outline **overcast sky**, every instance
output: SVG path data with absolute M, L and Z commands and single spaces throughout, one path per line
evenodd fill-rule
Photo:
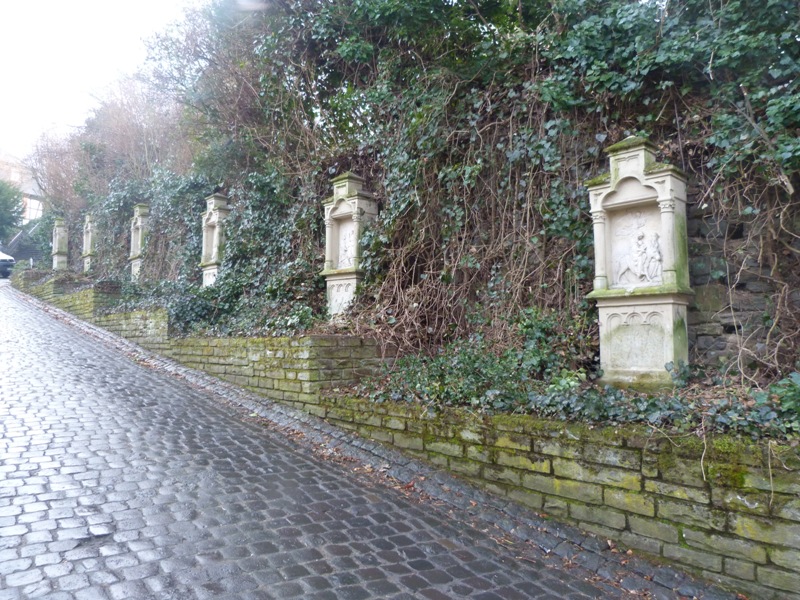
M 82 124 L 106 89 L 124 75 L 133 73 L 145 61 L 146 51 L 143 40 L 181 18 L 185 7 L 204 3 L 197 0 L 0 0 L 0 152 L 25 159 L 43 133 L 63 134 Z

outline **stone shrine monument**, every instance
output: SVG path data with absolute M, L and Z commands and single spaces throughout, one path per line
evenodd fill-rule
M 64 220 L 60 218 L 55 218 L 52 236 L 52 266 L 53 270 L 66 270 L 68 267 L 68 233 Z
M 354 299 L 356 287 L 363 277 L 360 265 L 361 255 L 359 241 L 365 222 L 374 218 L 377 214 L 377 203 L 372 194 L 362 189 L 364 180 L 353 173 L 348 172 L 333 179 L 333 196 L 323 201 L 326 233 L 324 269 L 321 273 L 326 279 L 329 312 L 333 318 L 345 311 Z
M 131 281 L 138 281 L 142 261 L 142 254 L 145 238 L 148 228 L 149 205 L 140 203 L 134 206 L 134 216 L 131 221 L 131 229 L 130 252 L 129 260 L 131 268 Z
M 95 245 L 94 240 L 95 226 L 93 218 L 91 215 L 86 215 L 83 230 L 83 251 L 82 255 L 83 261 L 83 271 L 88 272 L 91 268 L 91 263 L 95 253 Z
M 203 271 L 203 287 L 211 286 L 215 282 L 222 259 L 222 253 L 224 238 L 222 224 L 230 211 L 227 197 L 221 194 L 216 193 L 206 198 L 207 210 L 202 216 L 203 229 L 201 267 Z
M 594 289 L 587 297 L 596 300 L 599 312 L 600 356 L 604 383 L 635 387 L 658 387 L 672 384 L 669 372 L 664 368 L 667 363 L 688 362 L 687 306 L 693 293 L 689 285 L 686 215 L 686 179 L 680 170 L 672 166 L 655 162 L 655 147 L 646 139 L 631 137 L 606 149 L 610 159 L 610 173 L 588 182 L 594 233 L 595 265 Z

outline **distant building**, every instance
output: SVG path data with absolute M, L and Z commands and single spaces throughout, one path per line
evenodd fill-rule
M 43 208 L 43 195 L 30 170 L 19 160 L 9 155 L 0 155 L 0 179 L 15 186 L 21 190 L 23 207 L 22 223 L 25 224 L 42 216 Z

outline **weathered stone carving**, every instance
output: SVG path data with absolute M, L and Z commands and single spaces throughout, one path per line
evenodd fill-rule
M 60 218 L 55 218 L 52 236 L 52 266 L 53 270 L 66 270 L 68 267 L 68 233 L 64 220 Z
M 356 288 L 362 277 L 359 241 L 365 222 L 377 216 L 377 203 L 371 193 L 363 190 L 363 179 L 352 173 L 346 173 L 333 179 L 334 195 L 323 202 L 326 229 L 325 264 L 322 274 L 326 279 L 329 311 L 332 317 L 344 312 L 354 299 Z
M 230 211 L 227 197 L 221 194 L 216 193 L 206 198 L 207 210 L 202 216 L 203 230 L 201 267 L 203 271 L 203 288 L 212 285 L 216 280 L 221 262 L 224 243 L 224 231 L 222 225 Z
M 83 251 L 82 255 L 83 261 L 83 268 L 84 272 L 88 272 L 92 267 L 92 259 L 95 254 L 95 244 L 94 240 L 95 228 L 95 224 L 92 215 L 86 215 L 83 230 Z
M 604 382 L 637 386 L 669 384 L 672 380 L 664 365 L 688 360 L 688 337 L 686 323 L 686 307 L 693 292 L 689 286 L 685 207 L 685 177 L 677 168 L 655 162 L 655 148 L 645 139 L 629 138 L 607 149 L 610 159 L 610 173 L 588 183 L 594 231 L 595 263 L 594 291 L 588 296 L 597 301 L 600 320 L 600 344 L 601 364 Z
M 138 281 L 140 271 L 142 262 L 142 253 L 148 228 L 149 212 L 149 205 L 140 203 L 134 206 L 134 215 L 131 221 L 131 229 L 130 252 L 129 260 L 131 268 L 131 281 Z

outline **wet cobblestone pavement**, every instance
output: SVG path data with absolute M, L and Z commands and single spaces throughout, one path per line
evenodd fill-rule
M 568 568 L 557 552 L 547 555 L 534 545 L 503 537 L 500 530 L 455 517 L 452 509 L 409 496 L 370 477 L 346 462 L 328 460 L 255 420 L 249 420 L 222 399 L 165 369 L 136 363 L 109 344 L 64 323 L 25 300 L 4 281 L 0 283 L 0 523 L 0 600 L 43 598 L 58 600 L 121 599 L 287 598 L 356 600 L 370 598 L 580 599 L 645 597 L 620 590 L 581 567 Z M 660 589 L 656 597 L 680 597 Z

